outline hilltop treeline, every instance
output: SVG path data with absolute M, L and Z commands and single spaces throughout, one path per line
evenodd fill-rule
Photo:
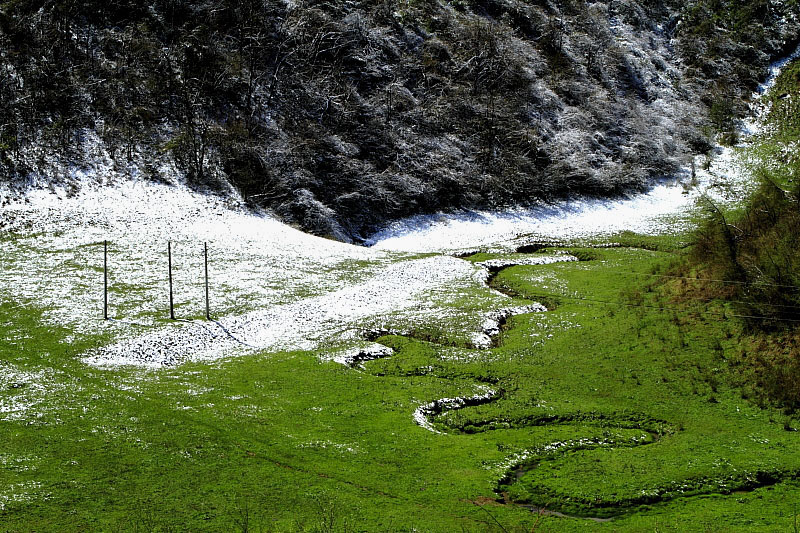
M 660 2 L 621 0 L 593 2 L 496 0 L 328 1 L 223 0 L 219 1 L 159 0 L 147 3 L 127 0 L 14 0 L 0 3 L 0 179 L 19 184 L 72 180 L 77 171 L 93 175 L 99 165 L 112 166 L 114 175 L 138 174 L 156 180 L 173 180 L 178 173 L 193 186 L 216 188 L 231 183 L 252 203 L 269 209 L 310 231 L 343 239 L 357 239 L 387 220 L 411 214 L 458 207 L 488 207 L 535 202 L 578 194 L 613 195 L 644 187 L 650 179 L 675 173 L 691 154 L 707 150 L 714 131 L 730 131 L 740 103 L 796 30 L 796 2 L 696 0 Z

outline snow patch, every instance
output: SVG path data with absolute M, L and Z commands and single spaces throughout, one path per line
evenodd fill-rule
M 33 500 L 36 494 L 42 486 L 41 482 L 33 481 L 27 481 L 27 482 L 12 484 L 6 487 L 3 492 L 0 492 L 0 511 L 4 511 L 9 504 L 26 502 Z
M 80 388 L 78 384 L 67 381 L 52 369 L 23 370 L 11 363 L 0 361 L 0 391 L 5 391 L 0 396 L 0 421 L 29 421 L 34 418 L 40 418 L 49 410 L 55 410 L 56 406 L 52 404 L 54 395 L 67 391 L 74 392 Z
M 454 410 L 461 409 L 470 405 L 475 405 L 489 402 L 494 400 L 497 396 L 497 392 L 487 387 L 483 387 L 484 392 L 468 397 L 443 398 L 421 405 L 414 411 L 413 416 L 414 421 L 423 428 L 433 433 L 439 434 L 443 434 L 443 432 L 436 430 L 430 421 L 430 417 L 436 416 L 447 410 Z
M 481 332 L 473 334 L 472 338 L 472 342 L 475 347 L 479 349 L 489 349 L 492 345 L 492 339 L 500 333 L 502 326 L 510 317 L 523 314 L 533 313 L 546 312 L 547 308 L 541 304 L 537 303 L 535 304 L 503 309 L 492 312 L 488 314 L 483 323 Z
M 356 366 L 363 368 L 362 362 L 391 356 L 394 352 L 392 348 L 376 343 L 370 343 L 363 346 L 357 346 L 334 352 L 322 358 L 324 360 L 329 360 L 344 365 L 352 367 Z
M 171 366 L 187 361 L 209 360 L 227 356 L 243 350 L 313 350 L 327 344 L 342 344 L 358 342 L 362 331 L 376 325 L 386 325 L 389 315 L 400 312 L 414 312 L 420 308 L 431 290 L 449 290 L 454 286 L 474 286 L 477 282 L 476 267 L 462 260 L 445 256 L 436 256 L 420 259 L 412 259 L 386 265 L 380 272 L 362 282 L 343 287 L 329 293 L 217 320 L 209 324 L 201 321 L 187 322 L 164 327 L 134 339 L 129 339 L 101 348 L 84 359 L 87 363 L 100 366 L 119 365 L 137 365 L 150 367 Z
M 677 179 L 654 186 L 649 192 L 617 200 L 579 199 L 530 208 L 513 208 L 498 212 L 478 211 L 466 211 L 460 213 L 416 216 L 393 223 L 370 238 L 366 243 L 375 249 L 411 252 L 427 252 L 444 251 L 450 253 L 477 248 L 497 249 L 501 251 L 513 249 L 514 240 L 525 235 L 534 235 L 567 241 L 613 234 L 626 230 L 645 234 L 670 233 L 684 228 L 675 223 L 676 215 L 687 212 L 699 195 L 695 192 L 689 195 Z
M 577 262 L 578 258 L 572 255 L 566 254 L 559 254 L 557 255 L 534 255 L 529 257 L 502 259 L 492 259 L 476 263 L 477 264 L 492 271 L 499 270 L 510 266 L 527 265 L 544 265 L 568 262 Z

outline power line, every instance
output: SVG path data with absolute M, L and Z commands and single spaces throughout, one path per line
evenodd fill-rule
M 724 300 L 729 303 L 735 303 L 739 304 L 756 306 L 763 305 L 780 308 L 792 309 L 796 309 L 800 310 L 800 306 L 788 304 L 780 304 L 764 302 L 759 302 L 736 300 L 728 300 Z M 685 278 L 677 276 L 663 276 L 680 279 L 689 279 L 706 280 L 703 278 Z M 639 274 L 630 272 L 631 275 L 658 276 L 653 274 Z M 784 287 L 781 285 L 765 285 L 768 286 Z M 735 284 L 740 282 L 731 282 Z M 716 280 L 708 280 L 711 281 L 718 281 Z
M 610 269 L 606 271 L 629 275 L 655 277 L 675 279 L 681 279 L 697 281 L 713 282 L 725 284 L 751 285 L 784 288 L 789 288 L 795 290 L 800 290 L 800 287 L 793 285 L 766 283 L 762 282 L 756 283 L 752 283 L 744 281 L 726 280 L 708 278 L 704 278 L 681 276 L 677 276 L 662 274 L 654 274 L 640 273 Z
M 800 287 L 796 285 L 768 283 L 764 282 L 756 282 L 754 283 L 746 281 L 727 280 L 710 278 L 704 278 L 684 276 L 680 276 L 661 274 L 652 274 L 612 269 L 604 269 L 604 271 L 617 273 L 627 275 L 665 278 L 672 279 L 679 279 L 727 284 L 748 285 L 791 289 L 796 291 L 800 290 Z M 507 266 L 534 266 L 521 263 L 512 263 Z
M 676 276 L 661 274 L 651 274 L 611 269 L 604 269 L 605 271 L 620 274 L 636 276 L 643 276 L 673 279 L 681 279 L 697 281 L 715 282 L 725 284 L 755 285 L 767 287 L 788 288 L 795 290 L 800 290 L 800 287 L 792 285 L 774 284 L 765 283 L 751 284 L 747 282 L 730 280 L 723 280 L 708 278 L 702 278 L 682 276 Z M 776 308 L 795 309 L 800 310 L 800 306 L 785 304 L 779 304 L 763 302 L 750 302 L 738 300 L 726 300 L 726 302 L 747 305 L 764 305 Z M 771 317 L 744 315 L 726 313 L 725 316 L 760 319 L 774 319 Z M 600 300 L 582 299 L 585 301 L 590 301 L 600 303 L 613 304 L 614 302 Z M 558 295 L 543 295 L 556 298 L 562 297 L 567 298 L 571 297 Z M 679 310 L 679 308 L 652 307 L 654 308 L 668 310 L 668 309 Z M 619 302 L 619 305 L 633 305 Z M 781 319 L 779 320 L 796 321 L 789 319 Z
M 765 320 L 773 320 L 787 322 L 800 323 L 800 319 L 786 319 L 766 316 L 748 315 L 724 312 L 719 312 L 708 310 L 689 310 L 681 308 L 642 304 L 635 304 L 588 298 L 544 293 L 532 294 L 530 299 L 537 297 L 548 297 L 557 299 L 561 298 L 581 302 L 620 306 L 636 308 L 645 308 L 666 311 L 686 311 L 718 316 L 725 318 L 731 317 L 736 318 L 743 318 Z
M 725 300 L 726 302 L 746 305 L 757 306 L 765 306 L 781 308 L 790 309 L 795 309 L 800 310 L 800 306 L 785 304 L 777 304 L 765 302 L 751 302 L 736 300 Z

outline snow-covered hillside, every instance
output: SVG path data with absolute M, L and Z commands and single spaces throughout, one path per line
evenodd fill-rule
M 230 183 L 253 205 L 270 209 L 284 220 L 314 234 L 359 242 L 388 222 L 409 216 L 463 208 L 493 210 L 513 206 L 530 206 L 580 195 L 611 199 L 642 190 L 689 163 L 694 154 L 707 151 L 712 132 L 729 130 L 747 93 L 764 74 L 770 60 L 798 37 L 797 6 L 795 2 L 740 2 L 609 0 L 589 2 L 529 2 L 521 0 L 376 3 L 363 0 L 314 2 L 267 0 L 253 3 L 174 1 L 95 9 L 90 3 L 6 1 L 0 5 L 0 180 L 26 188 L 31 181 L 77 187 L 73 169 L 92 166 L 99 153 L 110 158 L 118 176 L 172 181 L 177 174 L 196 187 L 224 188 Z
M 687 169 L 681 179 L 655 186 L 650 192 L 617 201 L 580 200 L 533 210 L 414 218 L 395 225 L 373 237 L 371 249 L 311 236 L 282 223 L 267 214 L 248 211 L 233 193 L 224 197 L 197 193 L 179 183 L 161 184 L 142 179 L 109 184 L 110 171 L 97 164 L 92 174 L 76 173 L 81 186 L 39 188 L 20 198 L 4 191 L 2 254 L 0 258 L 0 297 L 43 308 L 47 322 L 69 328 L 77 335 L 100 331 L 110 333 L 114 342 L 85 359 L 93 364 L 173 365 L 189 360 L 218 358 L 244 350 L 326 349 L 332 358 L 367 345 L 368 331 L 407 331 L 424 327 L 445 328 L 459 338 L 485 341 L 486 318 L 508 312 L 508 298 L 486 287 L 487 269 L 441 253 L 490 248 L 509 249 L 534 239 L 572 240 L 628 230 L 644 233 L 662 233 L 685 228 L 686 214 L 702 193 L 718 200 L 740 196 L 747 185 L 735 148 L 719 148 L 707 169 L 697 168 L 694 184 Z M 204 321 L 203 258 L 204 242 L 210 249 L 211 307 L 215 321 Z M 164 319 L 168 316 L 167 243 L 172 242 L 177 323 Z M 110 321 L 102 321 L 103 244 L 109 241 Z M 476 301 L 473 317 L 453 312 L 447 303 L 465 295 Z M 541 256 L 535 260 L 544 262 L 566 258 Z
M 92 364 L 174 365 L 187 360 L 212 359 L 249 349 L 277 350 L 329 348 L 332 358 L 340 351 L 363 347 L 369 330 L 410 330 L 421 326 L 454 329 L 459 337 L 467 340 L 482 333 L 486 317 L 508 306 L 508 298 L 485 287 L 486 269 L 441 253 L 487 246 L 513 246 L 518 236 L 534 227 L 543 235 L 562 239 L 628 228 L 643 231 L 665 231 L 670 229 L 652 214 L 673 215 L 690 202 L 679 187 L 661 187 L 649 194 L 603 205 L 587 201 L 515 216 L 487 213 L 480 221 L 463 219 L 381 240 L 370 249 L 307 235 L 265 214 L 252 214 L 233 200 L 193 192 L 183 186 L 131 181 L 104 187 L 86 184 L 72 196 L 62 189 L 35 191 L 3 208 L 6 229 L 0 266 L 0 296 L 44 308 L 47 321 L 73 329 L 76 335 L 100 331 L 109 332 L 117 341 L 85 359 Z M 184 321 L 168 322 L 167 242 L 172 243 L 176 315 Z M 203 243 L 210 249 L 211 309 L 215 321 L 204 321 Z M 109 240 L 110 321 L 103 321 L 103 240 Z M 476 316 L 453 315 L 446 303 L 465 294 L 476 299 Z M 438 255 L 418 256 L 407 252 L 420 250 Z M 536 261 L 562 260 L 538 255 Z
M 377 249 L 413 252 L 455 252 L 474 249 L 511 249 L 530 240 L 565 241 L 611 235 L 623 231 L 653 234 L 687 230 L 690 223 L 688 215 L 702 196 L 721 203 L 740 201 L 752 186 L 741 151 L 761 130 L 761 123 L 769 109 L 759 100 L 772 85 L 783 67 L 800 56 L 800 46 L 786 57 L 770 65 L 768 77 L 758 87 L 750 99 L 750 115 L 740 125 L 740 142 L 737 147 L 715 146 L 710 157 L 700 155 L 694 159 L 694 169 L 684 168 L 675 178 L 661 181 L 644 194 L 634 194 L 619 200 L 576 199 L 528 209 L 516 208 L 500 211 L 470 211 L 410 217 L 393 223 L 371 237 L 367 243 Z

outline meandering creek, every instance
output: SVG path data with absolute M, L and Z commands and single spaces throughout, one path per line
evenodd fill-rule
M 540 462 L 556 455 L 582 450 L 641 446 L 657 442 L 671 424 L 661 420 L 653 420 L 644 415 L 608 416 L 597 413 L 545 416 L 527 420 L 516 428 L 539 426 L 581 424 L 613 425 L 617 430 L 624 429 L 640 431 L 638 436 L 615 436 L 583 438 L 571 441 L 553 442 L 511 459 L 505 475 L 500 479 L 496 490 L 498 502 L 525 508 L 533 512 L 563 517 L 580 518 L 601 522 L 611 520 L 603 516 L 576 516 L 536 505 L 517 502 L 510 498 L 504 487 L 519 481 L 525 474 L 536 469 Z M 506 393 L 501 389 L 496 389 L 485 384 L 476 384 L 477 393 L 467 396 L 438 398 L 416 408 L 412 415 L 414 422 L 421 427 L 435 434 L 464 432 L 448 425 L 442 416 L 463 409 L 487 405 L 502 400 Z M 578 261 L 577 257 L 568 253 L 540 254 L 541 246 L 531 245 L 524 248 L 531 256 L 489 260 L 477 263 L 488 271 L 486 285 L 511 297 L 516 295 L 494 284 L 494 279 L 502 270 L 515 266 L 545 265 Z M 476 349 L 496 348 L 500 345 L 502 332 L 511 316 L 533 312 L 548 312 L 540 303 L 516 308 L 500 315 L 484 329 L 484 334 L 491 339 L 491 343 L 472 347 Z M 339 361 L 353 368 L 367 371 L 364 362 L 392 357 L 395 353 L 391 348 L 376 343 L 369 349 L 355 352 Z M 486 420 L 477 430 L 486 431 L 498 428 L 507 428 L 508 424 L 503 421 Z M 388 331 L 376 331 L 367 336 L 369 340 L 377 340 L 383 335 L 400 333 Z M 477 431 L 473 423 L 472 432 Z
M 720 201 L 737 201 L 750 185 L 746 173 L 740 171 L 734 150 L 717 146 L 716 156 L 699 175 L 692 176 L 698 183 L 692 188 L 680 185 L 687 176 L 659 184 L 647 194 L 616 202 L 583 200 L 529 210 L 516 209 L 501 213 L 470 212 L 461 214 L 418 217 L 394 224 L 372 239 L 371 243 L 375 248 L 419 252 L 447 252 L 464 258 L 481 249 L 531 254 L 525 258 L 494 259 L 477 264 L 488 271 L 486 284 L 511 299 L 519 295 L 495 283 L 495 279 L 504 269 L 520 265 L 538 265 L 561 261 L 578 261 L 576 256 L 537 256 L 536 252 L 548 246 L 537 241 L 575 240 L 591 236 L 608 235 L 625 230 L 652 234 L 684 229 L 685 214 L 702 194 Z M 653 420 L 645 414 L 621 417 L 613 413 L 576 413 L 568 416 L 538 417 L 516 427 L 566 424 L 607 423 L 611 421 L 618 430 L 641 430 L 640 437 L 591 437 L 565 442 L 554 442 L 509 459 L 507 471 L 497 485 L 498 502 L 526 507 L 533 512 L 565 517 L 572 515 L 539 504 L 513 501 L 506 489 L 537 469 L 540 463 L 554 457 L 583 450 L 642 446 L 652 444 L 678 431 L 676 425 L 665 420 Z M 448 426 L 446 414 L 460 410 L 500 402 L 504 396 L 503 390 L 476 383 L 477 393 L 470 395 L 435 399 L 417 407 L 412 416 L 417 424 L 433 433 L 460 432 L 456 427 Z M 606 521 L 643 505 L 721 492 L 727 494 L 726 484 L 719 480 L 697 480 L 695 484 L 676 491 L 663 490 L 609 503 L 598 502 L 598 513 L 577 517 L 597 521 Z M 753 480 L 739 481 L 737 490 L 749 490 L 773 484 L 796 473 L 759 472 Z M 497 348 L 509 314 L 499 317 L 495 328 L 484 328 L 484 333 L 491 341 L 475 348 Z M 753 104 L 754 117 L 764 112 L 757 98 L 766 91 L 787 59 L 773 65 L 769 78 L 759 89 Z M 484 431 L 509 425 L 487 419 L 482 426 L 471 422 L 471 431 Z M 752 121 L 745 124 L 745 136 L 754 134 L 757 130 Z M 392 357 L 391 351 L 381 353 L 381 357 Z M 791 57 L 800 56 L 800 47 Z

